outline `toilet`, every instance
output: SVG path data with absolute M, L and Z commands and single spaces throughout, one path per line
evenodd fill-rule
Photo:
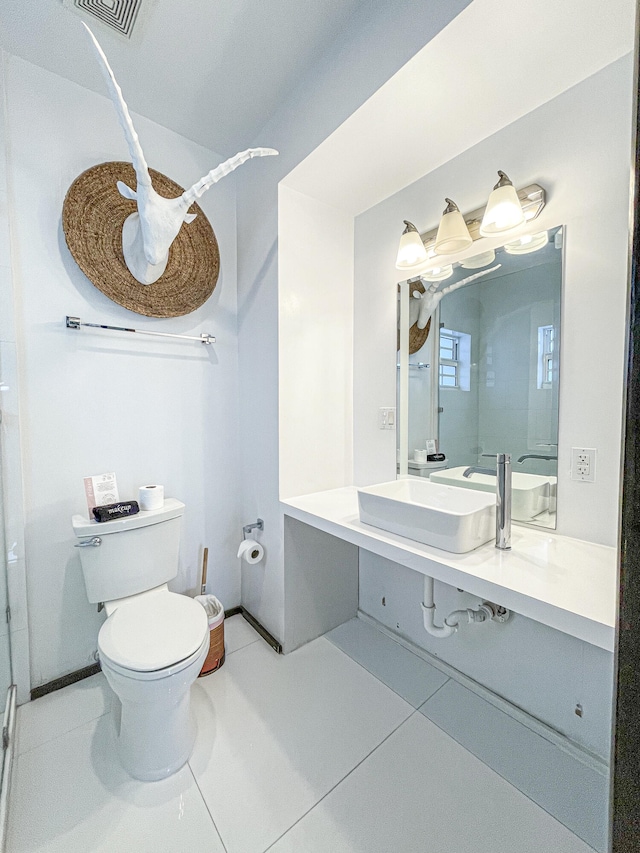
M 78 543 L 88 599 L 93 603 L 103 602 L 107 617 L 98 634 L 98 647 L 102 671 L 118 699 L 117 747 L 121 763 L 131 776 L 142 781 L 160 780 L 176 772 L 189 759 L 197 733 L 190 705 L 190 688 L 200 671 L 209 648 L 208 620 L 204 608 L 191 598 L 168 591 L 167 582 L 177 575 L 181 520 L 184 510 L 183 502 L 168 498 L 161 509 L 140 512 L 135 515 L 99 523 L 78 515 L 73 516 L 72 523 Z

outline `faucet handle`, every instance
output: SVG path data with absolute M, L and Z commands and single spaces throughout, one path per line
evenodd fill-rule
M 484 457 L 497 458 L 497 455 L 499 454 L 493 453 L 482 453 L 481 456 Z

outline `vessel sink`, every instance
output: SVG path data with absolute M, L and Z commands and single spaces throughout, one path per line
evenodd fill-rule
M 358 489 L 359 514 L 361 522 L 443 550 L 458 553 L 468 552 L 493 539 L 495 535 L 495 497 L 485 493 L 419 479 L 400 479 Z
M 529 522 L 542 512 L 551 509 L 550 504 L 551 491 L 555 489 L 556 478 L 517 472 L 512 472 L 512 520 Z M 430 476 L 430 482 L 450 485 L 478 491 L 490 492 L 495 495 L 496 487 L 496 476 L 474 473 L 468 478 L 463 477 L 463 472 L 468 469 L 464 466 L 448 469 L 434 471 Z

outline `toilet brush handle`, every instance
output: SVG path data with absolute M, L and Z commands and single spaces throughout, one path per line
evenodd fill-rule
M 201 591 L 201 596 L 206 594 L 207 566 L 208 560 L 208 548 L 204 547 L 203 560 L 202 574 Z

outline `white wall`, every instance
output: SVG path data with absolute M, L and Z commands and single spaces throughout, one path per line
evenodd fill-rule
M 279 393 L 279 486 L 282 499 L 351 484 L 353 464 L 352 428 L 353 412 L 353 219 L 344 212 L 281 185 L 279 191 L 279 231 L 282 236 L 279 245 L 279 356 L 280 370 Z
M 536 223 L 536 230 L 566 224 L 563 287 L 558 484 L 558 533 L 609 545 L 617 545 L 620 451 L 627 278 L 628 219 L 632 62 L 628 55 L 518 120 L 357 218 L 355 238 L 356 323 L 369 334 L 356 334 L 355 394 L 359 400 L 354 437 L 356 483 L 382 481 L 381 468 L 391 477 L 394 465 L 394 443 L 375 428 L 375 412 L 395 384 L 395 252 L 402 218 L 415 216 L 420 231 L 436 224 L 445 195 L 455 197 L 462 211 L 472 209 L 490 189 L 497 168 L 504 169 L 519 186 L 537 182 L 546 187 L 549 202 Z M 592 484 L 572 481 L 569 475 L 571 446 L 595 447 L 598 452 L 598 480 Z M 379 446 L 381 461 L 375 469 L 368 454 L 359 450 Z
M 283 527 L 279 504 L 278 401 L 272 390 L 278 386 L 278 182 L 343 122 L 391 76 L 466 6 L 468 0 L 431 0 L 401 0 L 392 4 L 382 0 L 363 4 L 328 53 L 311 70 L 252 143 L 274 145 L 280 152 L 279 158 L 270 158 L 257 169 L 238 174 L 238 235 L 239 352 L 241 376 L 241 426 L 243 505 L 243 520 L 250 521 L 261 515 L 265 521 L 266 560 L 259 566 L 242 566 L 242 602 L 278 639 L 284 637 L 284 579 L 282 549 Z M 393 391 L 388 405 L 395 405 Z M 322 466 L 322 457 L 315 464 Z
M 203 197 L 201 204 L 213 226 L 221 248 L 221 274 L 213 295 L 199 310 L 185 317 L 163 320 L 144 318 L 113 304 L 83 276 L 67 250 L 61 228 L 61 211 L 65 192 L 76 176 L 89 166 L 107 160 L 130 159 L 111 101 L 19 59 L 9 57 L 7 71 L 10 207 L 14 240 L 14 284 L 16 288 L 25 494 L 26 542 L 32 687 L 91 663 L 102 618 L 88 602 L 70 527 L 71 514 L 86 511 L 82 478 L 89 474 L 115 470 L 122 498 L 136 498 L 139 484 L 157 482 L 186 503 L 179 572 L 173 588 L 192 591 L 198 586 L 202 546 L 209 546 L 209 588 L 229 607 L 240 603 L 239 567 L 234 554 L 241 536 L 238 495 L 238 406 L 235 181 L 229 177 Z M 223 158 L 143 118 L 133 116 L 150 165 L 184 185 L 194 182 Z M 218 338 L 213 347 L 85 330 L 76 333 L 63 327 L 67 313 L 88 320 L 187 334 L 209 331 Z

